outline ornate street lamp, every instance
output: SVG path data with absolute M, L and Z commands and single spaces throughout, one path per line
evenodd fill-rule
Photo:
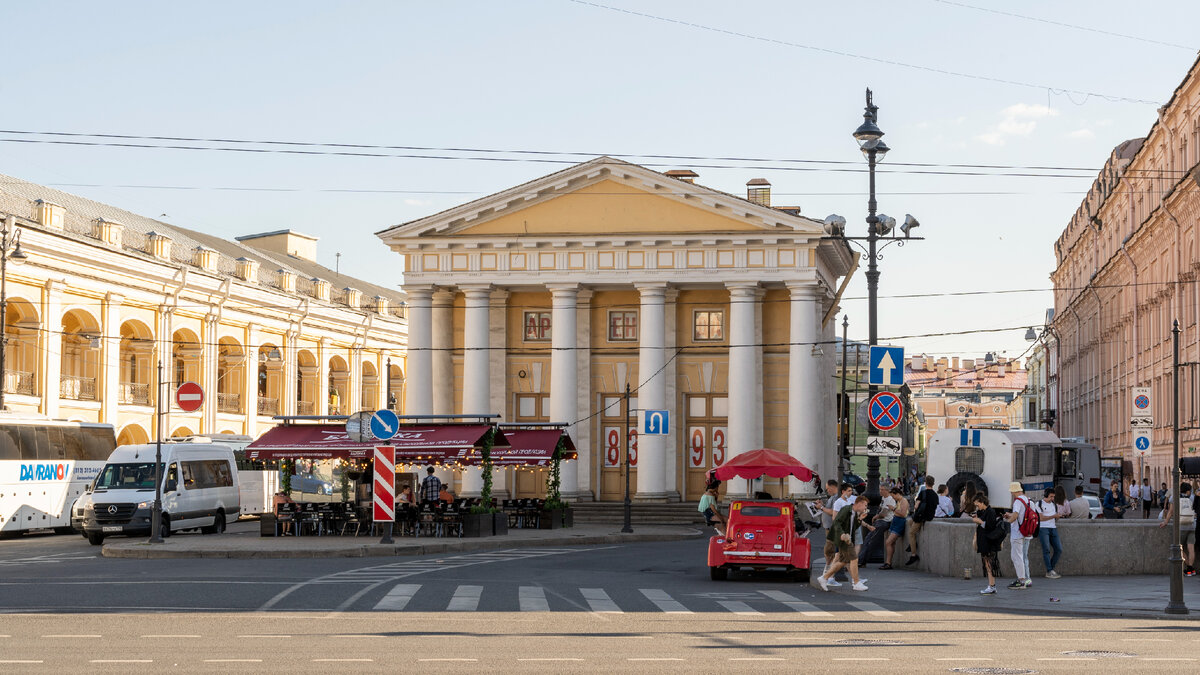
M 868 163 L 869 184 L 868 215 L 866 219 L 868 226 L 867 237 L 849 237 L 845 235 L 845 218 L 835 214 L 825 218 L 826 234 L 854 243 L 866 253 L 867 263 L 869 345 L 874 346 L 878 343 L 878 320 L 877 313 L 878 285 L 880 273 L 877 265 L 882 249 L 893 243 L 903 246 L 907 241 L 923 239 L 911 235 L 920 224 L 912 215 L 907 215 L 899 230 L 901 236 L 897 236 L 896 219 L 877 212 L 876 189 L 876 166 L 884 157 L 890 149 L 882 139 L 884 133 L 877 125 L 878 106 L 874 106 L 871 89 L 866 89 L 866 105 L 862 124 L 852 133 Z M 871 501 L 871 509 L 876 509 L 880 500 L 879 486 L 880 476 L 880 464 L 878 456 L 868 456 L 866 494 Z M 869 385 L 868 396 L 873 397 L 878 391 L 877 385 Z M 877 429 L 868 422 L 868 434 L 878 434 Z M 866 248 L 861 247 L 860 241 L 866 241 Z
M 6 388 L 7 318 L 6 276 L 9 259 L 14 265 L 19 264 L 28 258 L 27 254 L 22 250 L 20 243 L 20 230 L 16 229 L 15 218 L 12 214 L 5 217 L 3 227 L 0 231 L 0 410 L 5 410 L 6 406 L 4 397 Z

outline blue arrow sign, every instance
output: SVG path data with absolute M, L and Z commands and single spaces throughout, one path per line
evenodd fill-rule
M 869 353 L 869 364 L 868 383 L 872 385 L 893 386 L 897 387 L 903 385 L 904 371 L 904 349 L 900 347 L 871 346 Z
M 399 422 L 398 417 L 393 411 L 386 409 L 376 410 L 370 420 L 370 430 L 373 436 L 379 440 L 387 440 L 392 438 L 398 431 Z
M 642 433 L 646 435 L 665 435 L 669 434 L 669 411 L 665 410 L 645 410 L 643 420 L 643 429 Z

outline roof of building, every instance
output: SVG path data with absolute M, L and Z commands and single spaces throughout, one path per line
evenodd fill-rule
M 333 289 L 348 287 L 360 290 L 367 299 L 380 295 L 396 305 L 405 299 L 404 293 L 336 272 L 318 263 L 283 254 L 263 251 L 237 241 L 232 241 L 144 216 L 116 207 L 42 185 L 0 174 L 0 211 L 11 213 L 27 220 L 22 226 L 48 230 L 36 222 L 36 207 L 39 200 L 62 206 L 66 210 L 62 235 L 93 244 L 97 242 L 92 225 L 100 219 L 121 224 L 124 228 L 122 238 L 121 253 L 147 259 L 155 259 L 145 248 L 146 237 L 152 233 L 166 236 L 174 241 L 172 263 L 195 266 L 193 255 L 195 249 L 200 246 L 217 251 L 219 258 L 216 273 L 226 276 L 234 275 L 237 259 L 246 259 L 260 263 L 260 285 L 273 287 L 277 269 L 292 273 L 303 279 L 317 278 L 329 282 Z
M 1026 370 L 1018 368 L 1016 363 L 1008 364 L 1004 375 L 1000 375 L 998 366 L 990 364 L 987 368 L 957 369 L 947 366 L 945 376 L 939 378 L 936 368 L 916 370 L 910 364 L 906 364 L 904 381 L 911 388 L 923 387 L 974 390 L 978 384 L 982 390 L 1011 390 L 1018 391 L 1025 388 L 1029 376 Z

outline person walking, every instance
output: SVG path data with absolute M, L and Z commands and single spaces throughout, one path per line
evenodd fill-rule
M 1136 479 L 1132 479 L 1127 488 L 1127 493 L 1126 493 L 1128 501 L 1127 511 L 1131 514 L 1135 514 L 1140 507 L 1140 489 Z
M 1103 513 L 1104 519 L 1123 519 L 1124 512 L 1129 503 L 1120 490 L 1120 485 L 1118 481 L 1112 481 L 1110 484 L 1110 489 L 1105 495 L 1102 502 Z
M 1059 517 L 1058 506 L 1055 502 L 1055 493 L 1053 488 L 1046 488 L 1042 500 L 1032 505 L 1040 517 L 1040 525 L 1038 535 L 1046 571 L 1045 578 L 1056 579 L 1062 577 L 1056 570 L 1063 550 L 1057 529 L 1056 521 Z
M 836 544 L 827 537 L 832 530 L 833 518 L 837 515 L 838 511 L 836 507 L 841 498 L 839 489 L 840 485 L 836 479 L 828 479 L 825 485 L 826 499 L 819 503 L 819 509 L 821 513 L 821 524 L 827 535 L 823 550 L 826 570 L 830 567 L 837 553 Z M 834 578 L 829 585 L 837 587 L 842 584 Z
M 898 486 L 891 489 L 891 495 L 895 503 L 893 516 L 889 526 L 885 541 L 885 562 L 880 569 L 885 570 L 893 569 L 892 561 L 898 541 L 903 541 L 909 512 L 909 501 L 903 496 L 903 492 Z
M 869 525 L 864 522 L 864 527 L 870 531 L 864 537 L 864 542 L 858 554 L 859 570 L 866 568 L 872 551 L 877 550 L 886 546 L 886 541 L 897 504 L 896 500 L 889 491 L 881 489 L 880 510 L 871 521 Z
M 1154 493 L 1148 478 L 1144 478 L 1140 489 L 1141 503 L 1144 519 L 1149 519 L 1152 506 L 1152 501 Z
M 907 537 L 911 554 L 905 565 L 911 565 L 920 560 L 917 537 L 924 523 L 933 519 L 939 504 L 938 496 L 933 488 L 935 482 L 933 476 L 926 476 L 924 488 L 917 498 L 913 511 L 912 522 L 908 529 Z
M 1184 576 L 1196 576 L 1196 571 L 1194 567 L 1195 557 L 1196 512 L 1200 505 L 1200 496 L 1191 495 L 1192 488 L 1190 482 L 1180 482 L 1180 540 L 1185 563 Z M 1174 503 L 1169 493 L 1164 499 L 1166 506 L 1158 528 L 1162 528 L 1169 524 L 1174 516 Z
M 1158 498 L 1158 507 L 1165 512 L 1167 505 L 1167 497 L 1169 492 L 1168 490 L 1167 483 L 1163 482 L 1157 494 Z
M 977 526 L 975 541 L 988 582 L 988 586 L 979 593 L 986 595 L 997 593 L 996 578 L 999 573 L 999 563 L 998 554 L 1003 545 L 1004 533 L 1000 516 L 991 508 L 987 495 L 978 492 L 974 497 L 974 503 L 971 508 L 971 519 Z
M 1003 517 L 1010 523 L 1010 554 L 1017 578 L 1008 588 L 1013 589 L 1024 589 L 1032 586 L 1029 571 L 1028 554 L 1032 537 L 1023 535 L 1020 531 L 1020 525 L 1024 518 L 1026 512 L 1033 508 L 1027 497 L 1025 497 L 1022 485 L 1018 482 L 1011 482 L 1010 487 L 1010 492 L 1012 496 L 1012 510 Z
M 831 579 L 836 572 L 844 566 L 849 566 L 854 591 L 868 591 L 865 581 L 859 577 L 857 559 L 854 555 L 854 533 L 858 529 L 861 519 L 867 510 L 868 501 L 865 496 L 858 496 L 851 505 L 844 506 L 834 518 L 833 526 L 826 538 L 833 541 L 837 549 L 837 554 L 832 565 L 828 565 L 823 574 L 817 578 L 818 583 L 823 591 L 828 591 Z
M 434 475 L 435 469 L 431 466 L 427 468 L 427 476 L 422 481 L 420 489 L 420 497 L 422 502 L 438 502 L 442 488 L 442 483 L 438 477 Z

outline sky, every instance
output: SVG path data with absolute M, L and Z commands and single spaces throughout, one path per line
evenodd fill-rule
M 604 153 L 658 169 L 693 168 L 704 185 L 742 195 L 748 179 L 762 176 L 772 182 L 774 204 L 798 204 L 806 216 L 844 215 L 851 235 L 865 235 L 867 175 L 851 133 L 862 120 L 864 88 L 873 88 L 889 153 L 877 176 L 880 210 L 900 220 L 913 213 L 926 240 L 885 249 L 880 264 L 880 339 L 913 352 L 974 357 L 990 351 L 1017 358 L 1027 350 L 1023 328 L 1042 324 L 1052 298 L 1053 245 L 1115 144 L 1145 135 L 1196 57 L 1200 2 L 865 0 L 853 3 L 583 0 L 262 2 L 41 2 L 0 4 L 6 50 L 0 77 L 0 171 L 225 238 L 287 228 L 319 237 L 319 262 L 382 285 L 403 284 L 398 260 L 373 233 L 495 192 Z M 866 284 L 860 271 L 842 302 L 851 340 L 867 338 Z M 77 145 L 62 141 L 355 153 L 384 156 L 242 152 Z M 219 139 L 223 142 L 157 141 L 48 135 L 44 132 Z M 392 149 L 249 144 L 228 141 L 358 144 Z

